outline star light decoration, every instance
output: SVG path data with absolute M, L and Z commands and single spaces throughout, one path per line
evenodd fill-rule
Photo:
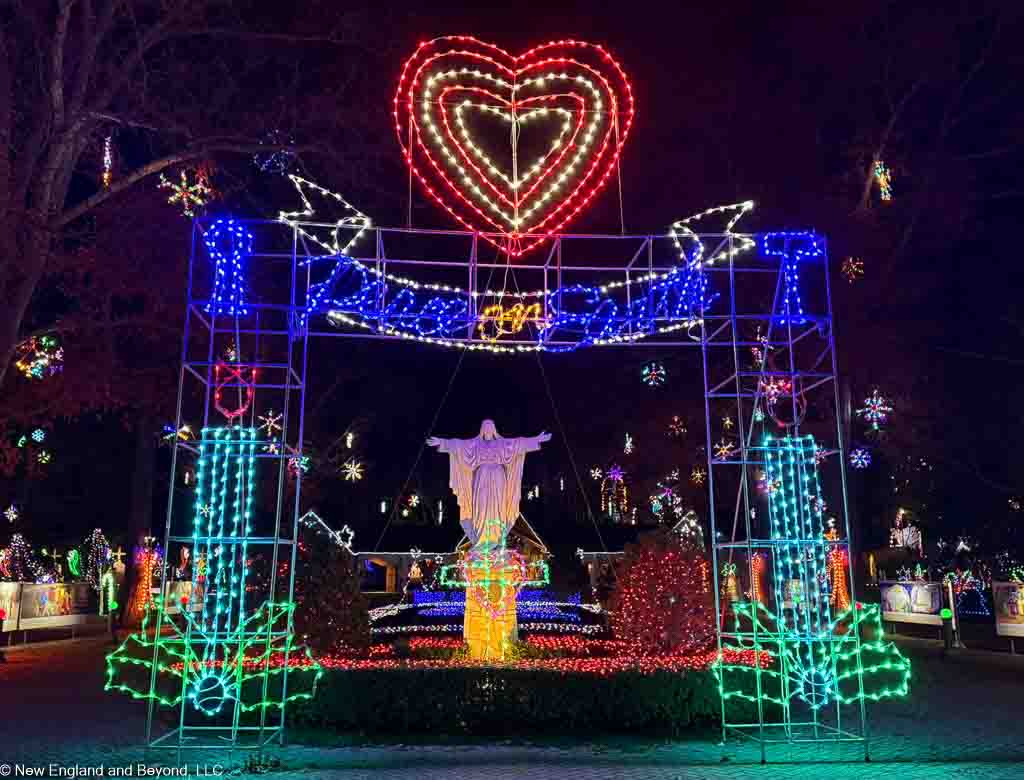
M 869 423 L 873 431 L 879 431 L 883 425 L 887 422 L 888 416 L 893 410 L 888 400 L 884 397 L 880 395 L 879 390 L 875 387 L 871 396 L 864 401 L 864 406 L 856 411 L 856 414 Z
M 361 462 L 353 458 L 344 463 L 341 470 L 345 480 L 352 482 L 360 481 L 363 477 L 364 473 L 364 467 Z
M 13 503 L 4 511 L 5 518 L 6 517 L 10 523 L 14 523 L 19 517 L 19 512 L 17 508 Z
M 264 415 L 258 417 L 261 423 L 259 429 L 265 432 L 266 436 L 270 438 L 274 437 L 276 433 L 283 431 L 282 427 L 283 413 L 275 414 L 272 408 Z
M 714 446 L 714 454 L 717 459 L 728 459 L 733 455 L 736 449 L 734 445 L 723 438 Z
M 841 263 L 841 273 L 847 280 L 851 284 L 864 275 L 864 263 L 860 258 L 849 256 Z
M 201 208 L 206 205 L 213 193 L 212 189 L 209 184 L 209 173 L 205 167 L 199 167 L 193 175 L 195 180 L 190 179 L 189 171 L 182 169 L 179 173 L 179 179 L 177 183 L 169 179 L 162 173 L 160 174 L 158 188 L 172 191 L 167 200 L 168 204 L 180 203 L 183 216 L 194 217 Z
M 869 467 L 871 462 L 871 456 L 869 451 L 863 447 L 857 447 L 850 451 L 849 458 L 850 465 L 855 469 L 861 470 Z
M 663 363 L 659 361 L 651 361 L 643 366 L 641 370 L 641 379 L 644 384 L 650 387 L 657 387 L 665 384 L 667 377 L 667 371 Z
M 683 420 L 678 415 L 674 415 L 671 419 L 668 425 L 668 433 L 670 437 L 676 438 L 680 438 L 687 433 L 687 429 Z

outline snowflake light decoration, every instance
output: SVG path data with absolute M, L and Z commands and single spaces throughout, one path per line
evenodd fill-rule
M 48 335 L 34 336 L 18 344 L 15 350 L 15 368 L 26 378 L 31 380 L 44 379 L 61 371 L 63 367 L 64 352 L 56 336 Z
M 624 477 L 624 471 L 619 465 L 614 465 L 608 469 L 607 478 L 612 481 L 622 481 Z
M 5 518 L 6 517 L 10 523 L 14 523 L 19 517 L 19 512 L 17 508 L 13 503 L 4 511 Z
M 735 446 L 730 442 L 723 438 L 715 445 L 714 449 L 715 457 L 719 459 L 728 459 L 735 453 Z
M 703 485 L 706 477 L 706 471 L 699 466 L 695 466 L 691 472 L 690 479 L 693 484 L 698 485 Z
M 857 470 L 869 468 L 871 461 L 871 454 L 866 448 L 858 447 L 850 451 L 849 458 L 850 465 Z
M 261 423 L 259 429 L 265 432 L 267 438 L 272 437 L 277 433 L 283 430 L 282 427 L 283 413 L 275 414 L 272 408 L 264 415 L 258 417 Z
M 651 361 L 644 365 L 641 370 L 641 378 L 644 384 L 650 387 L 657 387 L 665 384 L 667 377 L 667 371 L 663 363 L 659 361 Z
M 862 260 L 856 257 L 850 256 L 845 259 L 841 265 L 841 273 L 847 280 L 851 284 L 864 275 L 864 264 Z
M 634 449 L 634 444 L 632 436 L 628 432 L 625 436 L 624 448 L 623 450 L 624 454 L 629 455 L 633 453 Z
M 31 436 L 32 440 L 37 443 L 41 443 L 45 440 L 46 434 L 44 430 L 40 428 L 32 430 Z
M 418 494 L 414 493 L 409 496 L 408 502 L 410 507 L 417 507 L 420 502 L 420 498 Z
M 602 469 L 598 467 L 593 467 L 590 472 L 591 477 L 595 480 L 600 480 L 603 475 Z
M 172 191 L 167 200 L 168 204 L 180 203 L 183 216 L 194 217 L 197 211 L 206 205 L 213 192 L 208 181 L 208 173 L 201 168 L 196 170 L 194 181 L 190 182 L 189 174 L 184 168 L 180 172 L 180 178 L 178 183 L 173 182 L 161 172 L 158 188 Z
M 888 416 L 893 410 L 889 402 L 885 397 L 881 396 L 877 388 L 875 388 L 871 396 L 864 401 L 864 406 L 856 411 L 857 415 L 863 417 L 865 421 L 869 423 L 872 430 L 877 431 L 887 422 Z
M 290 475 L 294 478 L 298 476 L 299 473 L 307 473 L 311 467 L 310 458 L 307 456 L 293 456 L 288 461 L 288 467 Z
M 351 459 L 343 464 L 342 469 L 343 476 L 346 481 L 356 482 L 362 479 L 364 474 L 364 467 L 362 463 L 355 459 Z
M 731 416 L 726 416 L 722 418 L 723 427 L 726 431 L 730 431 L 734 427 L 734 423 Z
M 688 432 L 683 421 L 680 416 L 674 415 L 671 419 L 668 425 L 668 435 L 674 438 L 679 438 L 683 436 Z

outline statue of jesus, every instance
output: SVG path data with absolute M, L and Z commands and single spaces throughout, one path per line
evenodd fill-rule
M 540 450 L 541 445 L 552 438 L 546 431 L 534 437 L 506 438 L 499 435 L 493 420 L 483 420 L 479 436 L 469 439 L 446 439 L 430 437 L 427 444 L 450 456 L 450 486 L 457 498 L 460 511 L 460 522 L 472 547 L 482 544 L 503 544 L 519 513 L 523 464 L 526 453 Z

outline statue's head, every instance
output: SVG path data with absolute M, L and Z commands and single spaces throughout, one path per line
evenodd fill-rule
M 492 440 L 500 437 L 496 429 L 496 426 L 493 420 L 487 419 L 482 422 L 480 432 L 480 438 L 487 440 Z

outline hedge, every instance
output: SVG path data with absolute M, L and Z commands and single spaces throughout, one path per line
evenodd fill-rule
M 300 725 L 340 732 L 351 731 L 394 735 L 410 733 L 490 735 L 516 733 L 632 732 L 649 731 L 676 734 L 684 729 L 720 721 L 720 704 L 717 685 L 709 671 L 640 673 L 626 672 L 608 676 L 514 669 L 460 668 L 440 670 L 398 668 L 385 670 L 326 670 L 315 698 L 289 708 L 289 720 Z

